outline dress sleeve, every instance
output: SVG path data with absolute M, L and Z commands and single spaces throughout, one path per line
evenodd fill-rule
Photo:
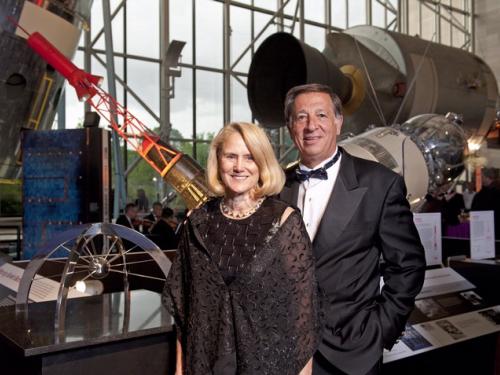
M 283 265 L 291 296 L 291 303 L 289 317 L 293 325 L 290 337 L 296 337 L 296 356 L 300 370 L 314 354 L 319 344 L 320 332 L 319 305 L 318 307 L 317 285 L 315 277 L 315 263 L 312 251 L 312 246 L 300 214 L 295 210 L 283 224 L 280 241 L 283 257 Z
M 163 304 L 174 318 L 177 332 L 177 338 L 182 342 L 184 335 L 186 323 L 187 303 L 188 298 L 187 271 L 188 267 L 186 253 L 189 247 L 188 232 L 187 224 L 183 226 L 180 237 L 180 241 L 176 256 L 173 262 L 166 281 L 162 296 L 162 302 Z

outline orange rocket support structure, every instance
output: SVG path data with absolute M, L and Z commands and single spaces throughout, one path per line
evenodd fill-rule
M 166 182 L 172 185 L 184 199 L 188 208 L 195 208 L 202 204 L 208 197 L 208 190 L 205 184 L 204 171 L 193 159 L 161 141 L 157 135 L 106 92 L 102 90 L 99 86 L 102 81 L 102 77 L 92 75 L 78 68 L 39 33 L 35 32 L 30 34 L 21 28 L 29 36 L 27 40 L 29 46 L 57 71 L 66 78 L 75 89 L 80 100 L 85 100 L 102 117 L 107 121 L 110 125 L 126 142 L 138 152 L 140 156 L 158 172 Z

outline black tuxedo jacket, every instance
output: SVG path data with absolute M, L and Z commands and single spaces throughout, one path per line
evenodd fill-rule
M 130 224 L 129 219 L 128 221 L 127 217 L 123 214 L 119 216 L 116 221 L 116 224 L 122 225 L 129 228 L 136 230 L 137 230 L 137 228 Z
M 154 213 L 150 213 L 144 217 L 143 220 L 146 220 L 152 222 L 150 223 L 155 223 L 156 221 L 156 217 L 152 214 Z
M 319 351 L 335 366 L 349 374 L 363 374 L 372 368 L 382 355 L 383 347 L 391 348 L 404 329 L 407 318 L 414 306 L 414 299 L 422 287 L 425 269 L 425 256 L 406 197 L 406 187 L 402 177 L 377 163 L 354 157 L 344 151 L 337 179 L 313 243 L 313 249 L 316 260 L 316 269 L 321 299 L 324 324 L 323 336 Z M 299 184 L 295 179 L 295 168 L 287 169 L 287 181 L 280 198 L 296 206 Z M 380 279 L 381 275 L 386 283 L 380 291 Z

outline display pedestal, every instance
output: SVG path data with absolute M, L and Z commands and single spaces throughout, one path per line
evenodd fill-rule
M 173 373 L 175 362 L 175 333 L 173 329 L 171 317 L 161 304 L 161 294 L 144 290 L 130 291 L 130 305 L 126 306 L 124 292 L 68 300 L 64 327 L 60 329 L 55 328 L 55 301 L 31 304 L 27 314 L 16 312 L 14 306 L 0 307 L 0 373 L 59 375 L 68 374 L 76 375 L 113 374 L 145 374 L 149 375 Z

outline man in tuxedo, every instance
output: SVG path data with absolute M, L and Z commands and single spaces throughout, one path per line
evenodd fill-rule
M 143 218 L 143 233 L 148 235 L 152 227 L 157 221 L 161 219 L 162 215 L 163 205 L 159 202 L 154 202 L 152 206 L 152 212 L 147 215 Z
M 116 223 L 127 227 L 136 230 L 140 229 L 134 225 L 134 221 L 136 220 L 138 212 L 138 208 L 136 204 L 132 203 L 129 203 L 125 206 L 124 213 L 117 218 Z
M 287 181 L 280 197 L 300 209 L 309 235 L 313 244 L 321 302 L 322 317 L 324 326 L 322 341 L 314 357 L 313 374 L 379 374 L 383 348 L 391 348 L 402 333 L 407 319 L 414 306 L 414 299 L 422 287 L 425 268 L 425 257 L 406 197 L 406 188 L 403 178 L 380 164 L 352 156 L 337 146 L 336 138 L 340 133 L 343 121 L 341 101 L 327 85 L 311 84 L 292 88 L 286 96 L 285 115 L 290 134 L 300 153 L 300 162 L 287 169 Z M 380 290 L 380 277 L 386 283 Z
M 496 171 L 492 168 L 483 168 L 482 173 L 482 187 L 480 191 L 476 193 L 472 201 L 471 207 L 471 211 L 481 211 L 490 210 L 494 211 L 495 235 L 497 241 L 500 237 L 500 190 L 496 178 Z

